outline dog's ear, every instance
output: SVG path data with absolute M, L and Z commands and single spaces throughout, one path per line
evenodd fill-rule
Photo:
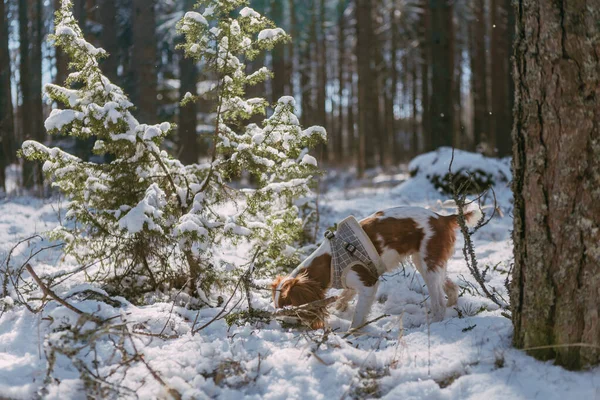
M 315 301 L 324 299 L 324 291 L 319 283 L 308 278 L 305 273 L 298 277 L 290 279 L 284 282 L 281 289 L 282 291 L 281 296 L 284 298 L 289 299 L 289 303 L 294 306 L 300 306 Z
M 271 283 L 272 293 L 273 301 L 275 301 L 275 299 L 276 291 L 280 283 L 285 277 L 283 276 L 277 276 L 275 280 Z M 280 298 L 279 302 L 282 303 L 282 293 L 280 293 Z M 275 304 L 275 307 L 279 307 L 279 304 Z

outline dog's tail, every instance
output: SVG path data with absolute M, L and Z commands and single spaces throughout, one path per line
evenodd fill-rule
M 481 206 L 474 202 L 470 202 L 463 209 L 465 220 L 467 227 L 472 228 L 476 227 L 483 218 L 483 209 L 492 207 L 494 206 Z M 458 209 L 458 206 L 454 200 L 448 200 L 441 204 L 443 208 L 451 208 Z M 454 215 L 458 223 L 458 214 Z

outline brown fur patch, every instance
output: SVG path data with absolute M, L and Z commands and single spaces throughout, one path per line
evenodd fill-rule
M 331 284 L 331 266 L 332 256 L 326 253 L 319 256 L 314 259 L 306 269 L 308 278 L 321 284 L 321 289 L 327 289 Z
M 371 217 L 361 221 L 361 226 L 375 246 L 381 256 L 385 247 L 393 249 L 403 256 L 412 254 L 419 251 L 420 246 L 424 236 L 423 230 L 419 228 L 414 220 L 410 218 L 399 219 L 391 217 L 385 218 L 379 218 Z
M 456 238 L 456 234 L 455 230 L 457 226 L 456 215 L 452 215 L 450 216 L 439 216 L 438 218 L 432 217 L 429 218 L 429 223 L 433 233 L 427 244 L 425 262 L 429 270 L 433 271 L 439 268 L 443 268 L 448 260 L 452 255 L 454 251 L 454 245 Z
M 370 269 L 362 265 L 354 265 L 351 269 L 358 274 L 359 278 L 363 284 L 367 287 L 371 287 L 375 285 L 378 281 L 378 276 L 373 273 Z
M 283 283 L 280 289 L 281 290 L 278 307 L 282 308 L 288 306 L 292 306 L 297 307 L 315 301 L 325 299 L 325 289 L 322 288 L 320 283 L 309 278 L 308 273 L 304 272 L 295 278 L 290 278 Z M 300 313 L 297 315 L 302 321 L 313 329 L 318 329 L 323 327 L 327 312 L 325 308 L 320 308 L 313 310 Z M 279 284 L 284 277 L 279 276 L 272 284 L 273 297 L 274 299 L 276 290 Z

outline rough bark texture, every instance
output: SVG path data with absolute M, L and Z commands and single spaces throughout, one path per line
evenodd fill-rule
M 4 0 L 0 0 L 0 189 L 5 188 L 5 167 L 10 163 L 15 161 L 13 108 L 11 90 L 11 74 L 8 39 L 8 24 L 5 11 Z
M 102 26 L 101 36 L 100 37 L 103 49 L 105 49 L 110 55 L 102 63 L 102 69 L 105 75 L 114 83 L 118 83 L 118 72 L 119 60 L 118 56 L 119 48 L 118 38 L 117 13 L 116 0 L 100 0 L 99 8 L 100 18 Z
M 285 44 L 279 44 L 273 48 L 271 53 L 272 57 L 272 70 L 274 74 L 271 89 L 271 101 L 275 102 L 285 94 L 286 78 L 286 67 L 284 49 L 285 51 Z M 284 17 L 283 12 L 284 3 L 280 0 L 271 0 L 271 17 L 277 26 L 282 26 Z
M 453 85 L 454 67 L 454 51 L 453 2 L 445 0 L 429 0 L 431 16 L 431 31 L 430 42 L 432 77 L 432 92 L 430 110 L 432 145 L 434 149 L 443 146 L 452 146 L 454 123 L 454 89 Z
M 429 8 L 427 4 L 428 0 L 423 0 L 423 11 L 421 17 L 421 23 L 423 31 L 421 36 L 420 43 L 422 63 L 421 66 L 421 81 L 422 123 L 424 150 L 429 151 L 433 150 L 430 123 L 430 79 L 429 75 L 430 67 L 430 49 L 429 49 L 431 33 Z
M 513 136 L 515 210 L 513 239 L 515 260 L 511 290 L 511 299 L 514 328 L 514 344 L 520 348 L 529 349 L 544 346 L 549 348 L 530 350 L 531 354 L 540 359 L 555 359 L 558 364 L 573 370 L 600 363 L 600 272 L 600 24 L 600 0 L 541 1 L 521 0 L 517 4 L 517 29 L 515 75 L 516 103 Z
M 178 132 L 179 136 L 179 158 L 184 165 L 194 164 L 198 162 L 199 154 L 199 149 L 197 131 L 197 112 L 198 110 L 196 102 L 190 102 L 184 106 L 180 105 L 179 110 Z M 187 92 L 196 95 L 197 91 L 196 86 L 198 78 L 198 74 L 194 60 L 190 58 L 186 58 L 181 51 L 179 64 L 180 74 L 180 98 L 184 97 Z
M 30 0 L 32 15 L 31 38 L 32 42 L 31 59 L 31 75 L 27 77 L 31 83 L 31 105 L 29 110 L 25 114 L 27 118 L 31 119 L 31 137 L 37 141 L 44 142 L 45 134 L 43 109 L 42 94 L 42 45 L 44 33 L 43 32 L 43 9 L 42 4 L 43 0 Z M 43 181 L 42 165 L 39 161 L 33 164 L 33 181 L 41 190 L 41 185 Z
M 358 75 L 358 121 L 359 143 L 358 172 L 361 176 L 365 169 L 375 167 L 375 138 L 377 137 L 379 112 L 378 109 L 378 100 L 376 96 L 376 85 L 372 65 L 374 49 L 373 44 L 372 0 L 356 0 L 357 57 Z
M 67 77 L 68 71 L 68 62 L 67 55 L 60 49 L 56 47 L 52 47 L 55 53 L 55 63 L 56 69 L 55 82 L 56 84 L 63 85 Z M 61 4 L 61 0 L 54 0 L 54 10 L 56 11 L 60 9 Z
M 471 77 L 471 83 L 473 103 L 473 150 L 489 136 L 489 122 L 490 118 L 487 93 L 488 89 L 486 67 L 487 63 L 486 40 L 486 22 L 484 6 L 484 0 L 477 0 L 472 3 L 473 20 L 471 24 L 470 37 L 471 50 L 470 55 Z
M 155 0 L 133 0 L 132 4 L 133 48 L 133 56 L 132 60 L 133 78 L 134 82 L 132 94 L 132 101 L 138 108 L 137 115 L 142 123 L 152 124 L 157 122 L 157 54 L 155 34 Z

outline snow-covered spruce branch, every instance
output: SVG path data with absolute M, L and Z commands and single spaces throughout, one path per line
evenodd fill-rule
M 452 148 L 452 155 L 448 170 L 449 182 L 453 195 L 453 199 L 458 210 L 458 221 L 464 240 L 463 255 L 470 273 L 476 281 L 486 297 L 502 309 L 508 310 L 509 306 L 506 302 L 501 300 L 495 291 L 488 289 L 485 280 L 486 271 L 481 271 L 478 266 L 474 245 L 471 236 L 484 226 L 488 224 L 495 215 L 498 208 L 494 190 L 490 188 L 494 197 L 493 211 L 490 217 L 486 219 L 483 209 L 480 203 L 481 195 L 475 200 L 468 202 L 464 194 L 464 184 L 457 188 L 453 178 L 452 166 L 454 159 L 454 148 Z M 477 206 L 483 217 L 473 229 L 471 232 L 467 226 L 465 216 L 465 210 L 476 201 L 478 202 Z

